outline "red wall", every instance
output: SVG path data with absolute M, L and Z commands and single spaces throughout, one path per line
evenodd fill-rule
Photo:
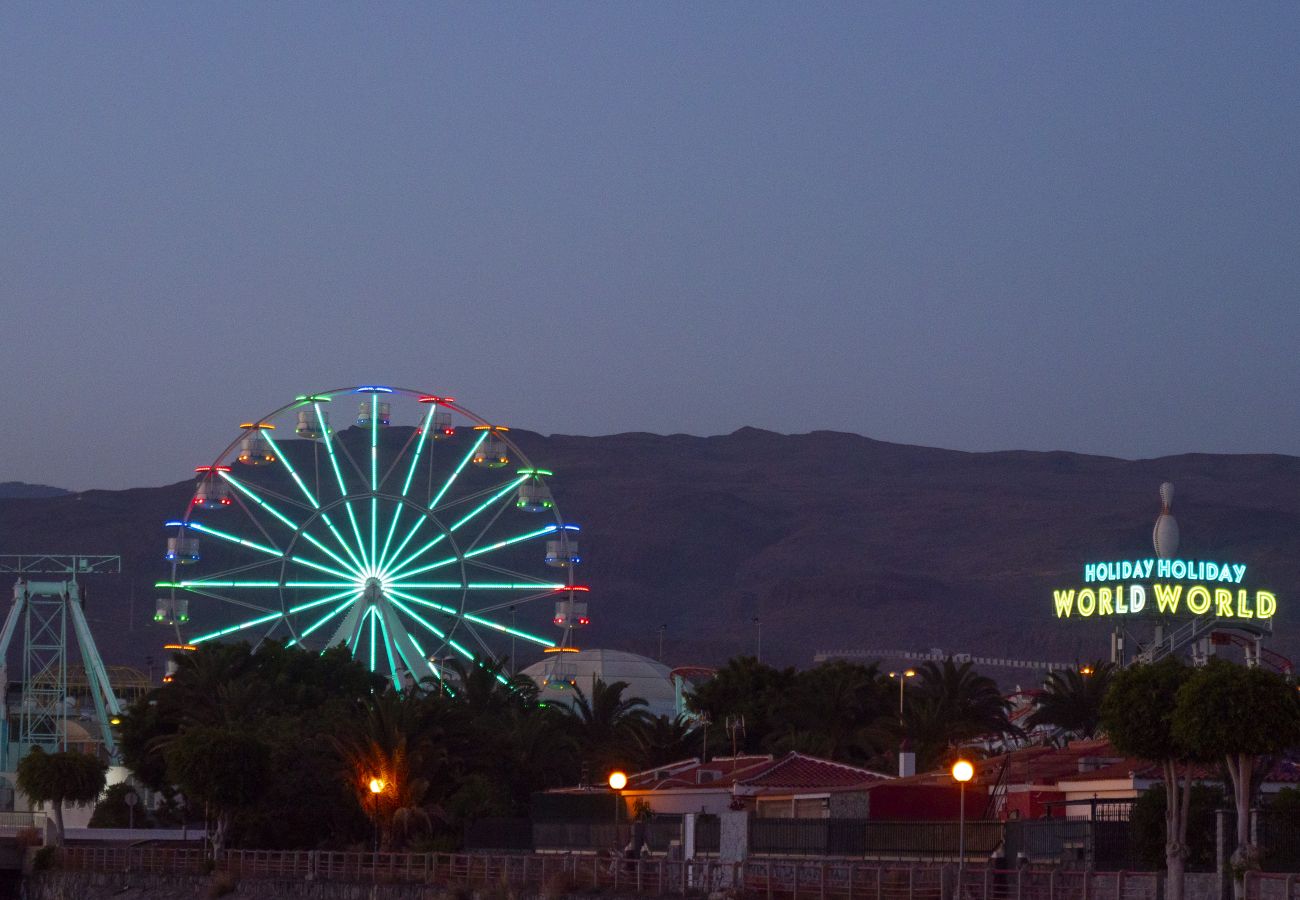
M 1000 818 L 1004 819 L 1017 817 L 1022 819 L 1039 818 L 1048 814 L 1047 803 L 1064 800 L 1064 794 L 1058 791 L 1044 790 L 1032 790 L 1021 792 L 1008 792 L 1006 802 Z M 1063 807 L 1056 811 L 1057 816 L 1063 815 Z
M 874 786 L 869 793 L 869 818 L 873 820 L 914 821 L 931 821 L 958 820 L 960 796 L 958 787 L 950 787 L 923 785 L 886 785 Z M 975 819 L 983 817 L 988 800 L 986 793 L 976 790 L 970 790 L 966 799 L 966 818 Z

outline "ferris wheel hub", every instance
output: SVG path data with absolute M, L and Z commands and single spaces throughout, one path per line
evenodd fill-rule
M 377 577 L 371 577 L 366 580 L 363 588 L 365 600 L 372 605 L 380 599 L 383 595 L 383 582 Z

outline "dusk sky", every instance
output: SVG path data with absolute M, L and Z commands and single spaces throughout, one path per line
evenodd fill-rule
M 451 394 L 491 420 L 548 433 L 726 433 L 746 424 L 789 433 L 832 428 L 892 441 L 971 450 L 1055 448 L 1136 458 L 1194 451 L 1300 454 L 1300 4 L 760 3 L 4 3 L 0 8 L 0 366 L 6 386 L 0 477 L 83 490 L 178 482 L 230 442 L 238 425 L 309 391 L 379 382 Z

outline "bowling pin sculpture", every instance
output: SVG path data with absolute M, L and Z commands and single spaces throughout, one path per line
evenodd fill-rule
M 1172 558 L 1177 551 L 1179 543 L 1179 530 L 1177 522 L 1171 512 L 1174 489 L 1173 483 L 1163 482 L 1159 489 L 1162 505 L 1162 509 L 1155 522 L 1153 534 L 1153 542 L 1155 551 L 1158 557 L 1164 559 Z

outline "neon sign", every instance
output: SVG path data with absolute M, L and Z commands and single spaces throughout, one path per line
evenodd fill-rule
M 1241 587 L 1248 569 L 1245 564 L 1214 561 L 1153 558 L 1085 564 L 1083 568 L 1083 587 L 1053 590 L 1054 609 L 1057 618 L 1087 618 L 1143 614 L 1213 616 L 1224 619 L 1257 620 L 1272 618 L 1277 608 L 1277 598 L 1272 592 Z

